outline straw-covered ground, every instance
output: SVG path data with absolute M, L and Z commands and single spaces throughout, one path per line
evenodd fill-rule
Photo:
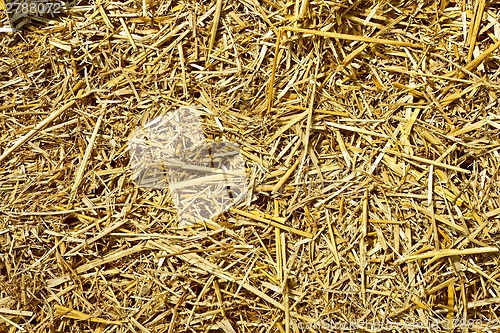
M 499 217 L 500 112 L 498 103 L 500 64 L 500 6 L 493 1 L 405 0 L 371 1 L 327 0 L 106 1 L 80 1 L 56 15 L 22 17 L 10 23 L 18 31 L 0 36 L 0 332 L 298 332 L 341 331 L 341 324 L 358 331 L 437 332 L 497 332 L 500 303 Z M 242 203 L 210 221 L 179 227 L 169 189 L 143 189 L 133 181 L 127 149 L 131 133 L 149 120 L 190 104 L 202 112 L 203 131 L 209 140 L 238 143 L 245 162 L 249 190 Z

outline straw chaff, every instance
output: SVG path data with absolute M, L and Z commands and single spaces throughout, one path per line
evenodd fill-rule
M 0 51 L 0 332 L 286 332 L 319 331 L 318 323 L 375 331 L 497 331 L 500 296 L 500 206 L 499 187 L 500 139 L 499 84 L 500 8 L 496 2 L 391 0 L 387 1 L 266 1 L 245 0 L 76 2 L 62 14 L 8 19 L 3 12 Z M 127 151 L 128 139 L 137 127 L 184 106 L 195 106 L 201 113 L 204 134 L 212 141 L 237 143 L 244 158 L 249 191 L 240 204 L 214 219 L 180 227 L 170 189 L 142 189 L 133 181 Z

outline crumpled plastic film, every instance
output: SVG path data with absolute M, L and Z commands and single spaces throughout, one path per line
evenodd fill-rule
M 153 189 L 163 189 L 169 187 L 172 195 L 173 202 L 177 210 L 180 225 L 190 224 L 206 219 L 210 219 L 222 213 L 242 201 L 247 191 L 247 180 L 244 161 L 237 144 L 226 142 L 208 142 L 203 133 L 197 110 L 192 107 L 185 107 L 151 120 L 132 134 L 129 143 L 130 164 L 134 180 L 139 187 Z

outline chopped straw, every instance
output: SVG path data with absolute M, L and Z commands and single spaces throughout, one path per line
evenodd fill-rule
M 434 1 L 396 0 L 380 1 L 246 0 L 114 1 L 68 1 L 59 14 L 8 16 L 0 3 L 0 332 L 286 332 L 305 332 L 336 331 L 342 326 L 361 332 L 497 332 L 500 297 L 500 114 L 498 106 L 500 58 L 500 7 L 495 1 Z M 178 160 L 166 160 L 160 166 L 207 173 L 203 176 L 152 189 L 138 187 L 128 152 L 129 138 L 137 128 L 187 105 L 197 108 L 207 141 L 237 143 L 243 158 L 248 191 L 240 202 L 212 219 L 197 219 L 182 225 L 171 193 L 187 186 L 214 183 L 243 173 L 207 165 L 178 165 Z M 189 202 L 201 193 L 183 192 L 182 202 Z

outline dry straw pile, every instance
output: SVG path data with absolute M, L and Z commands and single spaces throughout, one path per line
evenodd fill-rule
M 497 332 L 500 303 L 500 275 L 498 242 L 500 238 L 499 158 L 500 142 L 499 86 L 500 6 L 492 0 L 437 1 L 397 0 L 380 1 L 324 0 L 108 1 L 80 1 L 54 17 L 25 17 L 12 22 L 18 32 L 0 34 L 0 332 L 320 332 L 342 322 L 359 331 L 414 331 Z M 132 181 L 126 142 L 134 130 L 151 119 L 191 104 L 203 112 L 203 129 L 209 140 L 239 143 L 246 165 L 249 191 L 241 204 L 213 220 L 179 227 L 169 189 L 141 189 Z

